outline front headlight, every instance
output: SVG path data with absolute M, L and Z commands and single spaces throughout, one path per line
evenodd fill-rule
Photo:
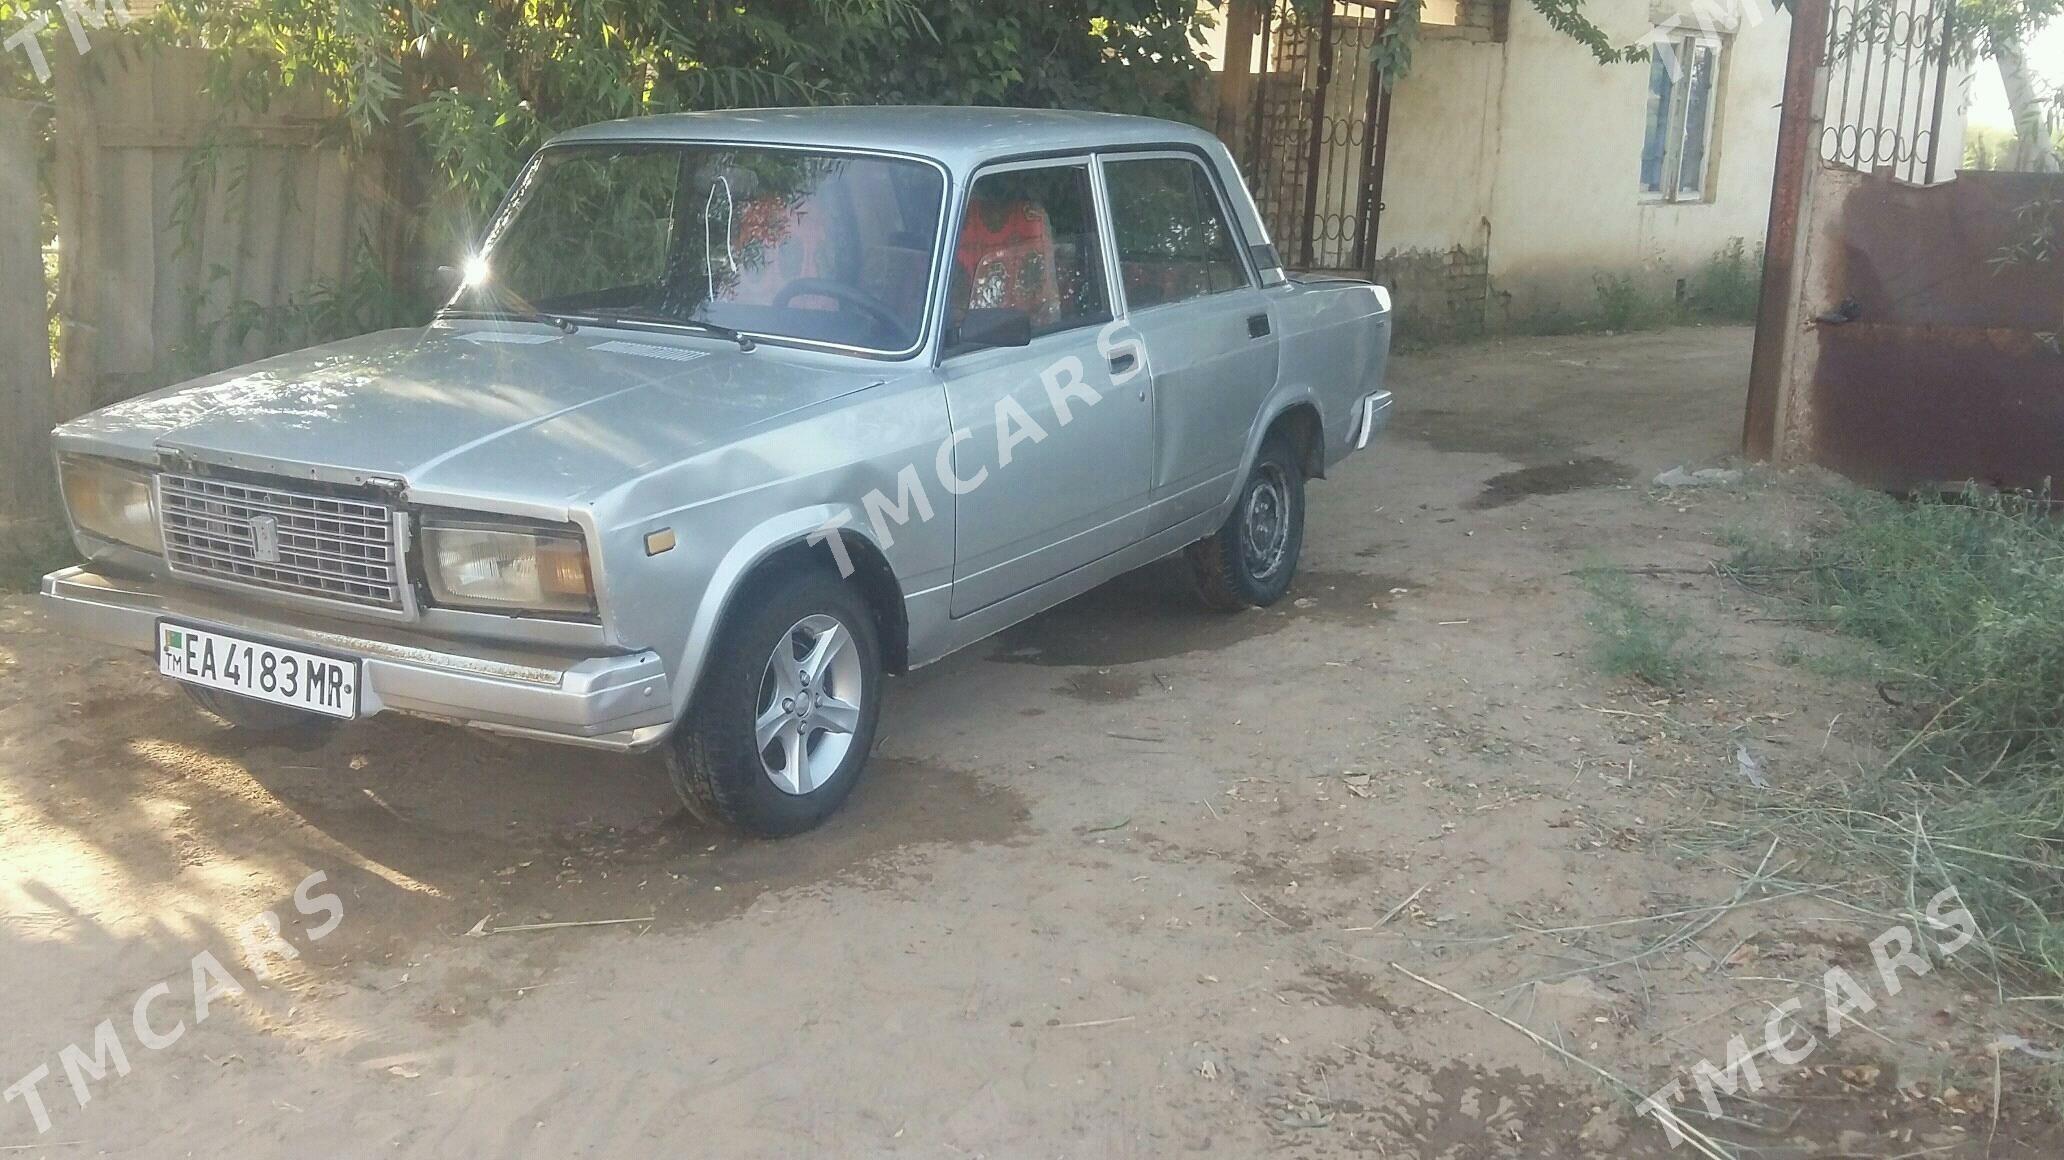
M 61 488 L 74 526 L 89 534 L 158 555 L 163 552 L 151 477 L 147 472 L 104 459 L 67 455 L 60 460 Z
M 433 600 L 440 606 L 486 610 L 585 615 L 596 612 L 593 582 L 584 541 L 577 530 L 499 525 L 432 518 L 426 520 L 422 534 L 426 575 Z

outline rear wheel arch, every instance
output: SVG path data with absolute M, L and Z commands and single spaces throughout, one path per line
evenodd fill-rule
M 1318 408 L 1311 401 L 1297 401 L 1284 408 L 1272 418 L 1257 447 L 1279 433 L 1289 440 L 1297 452 L 1304 476 L 1308 479 L 1325 478 L 1325 443 L 1323 421 Z

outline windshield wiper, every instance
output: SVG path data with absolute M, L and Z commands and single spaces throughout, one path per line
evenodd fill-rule
M 756 348 L 756 343 L 751 337 L 733 328 L 702 320 L 680 318 L 654 312 L 634 310 L 608 310 L 588 312 L 585 316 L 603 325 L 613 325 L 628 322 L 639 322 L 696 329 L 736 343 L 742 352 L 750 352 Z
M 578 331 L 578 325 L 566 318 L 534 309 L 510 309 L 506 308 L 484 309 L 463 308 L 439 311 L 437 318 L 458 317 L 507 319 L 537 323 L 551 326 L 570 336 Z

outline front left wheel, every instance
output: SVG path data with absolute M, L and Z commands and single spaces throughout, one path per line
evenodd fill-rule
M 816 827 L 840 807 L 859 779 L 871 749 L 879 715 L 883 680 L 879 641 L 872 612 L 856 590 L 827 573 L 808 570 L 778 579 L 738 612 L 721 634 L 693 701 L 665 751 L 672 782 L 692 813 L 701 819 L 768 837 L 790 836 Z
M 319 738 L 334 730 L 339 722 L 332 718 L 207 687 L 181 682 L 181 687 L 192 701 L 208 713 L 231 726 L 253 734 L 287 737 Z

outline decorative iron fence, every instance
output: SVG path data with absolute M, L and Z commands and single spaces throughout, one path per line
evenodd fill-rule
M 1259 27 L 1260 59 L 1244 163 L 1261 212 L 1282 255 L 1294 268 L 1367 270 L 1381 207 L 1384 146 L 1388 117 L 1388 94 L 1372 58 L 1390 13 L 1390 5 L 1359 0 L 1331 0 L 1303 7 L 1280 0 L 1268 10 Z
M 1953 97 L 1961 79 L 1953 70 L 1949 47 L 1955 19 L 1955 0 L 1839 0 L 1831 6 L 1826 52 L 1826 92 L 1820 152 L 1823 160 L 1866 172 L 1889 168 L 1895 177 L 1912 183 L 1931 184 L 1951 178 L 1960 162 L 1961 134 L 1945 131 Z

